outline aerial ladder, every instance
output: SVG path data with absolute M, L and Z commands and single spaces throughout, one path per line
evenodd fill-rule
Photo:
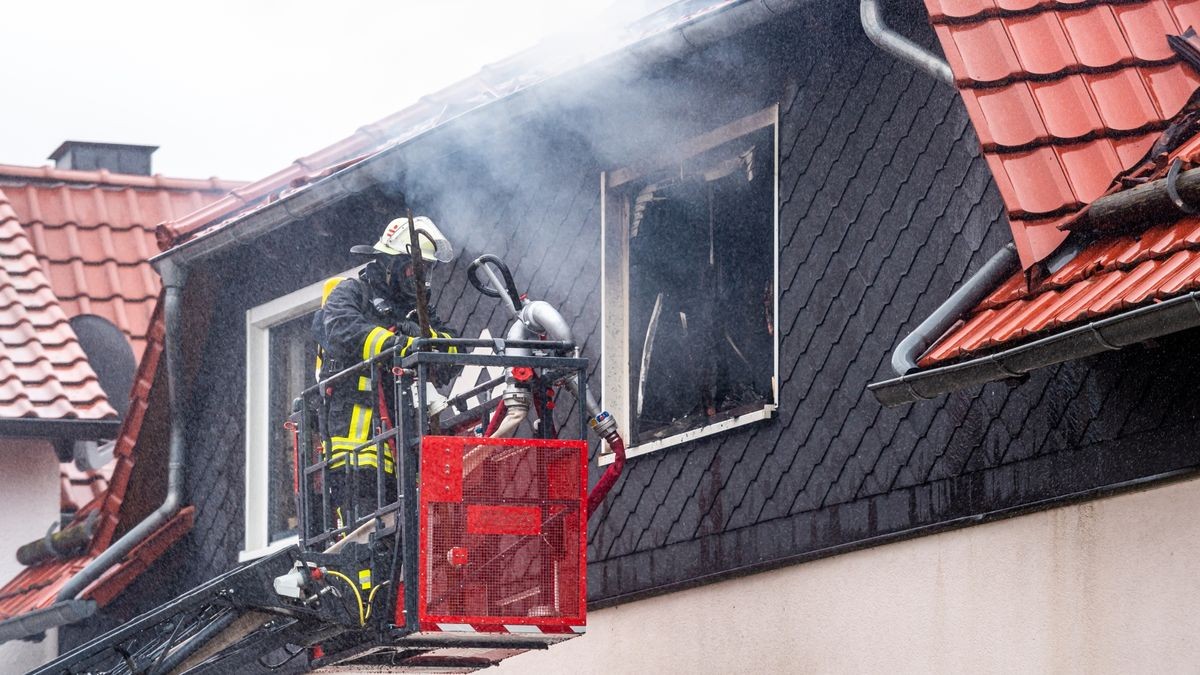
M 302 392 L 286 425 L 292 431 L 299 527 L 298 543 L 235 568 L 32 671 L 37 674 L 188 674 L 338 672 L 468 672 L 579 636 L 586 630 L 587 519 L 621 474 L 625 449 L 613 419 L 587 391 L 587 366 L 565 320 L 550 304 L 520 296 L 508 269 L 493 255 L 477 258 L 466 271 L 474 288 L 503 303 L 514 320 L 502 339 L 417 339 L 403 357 L 393 350 L 350 367 Z M 326 479 L 338 470 L 364 480 L 347 462 L 333 468 L 317 419 L 336 378 L 366 378 L 373 392 L 387 382 L 393 395 L 375 397 L 375 433 L 355 451 L 371 446 L 394 457 L 394 474 L 375 462 L 375 500 L 349 505 L 343 518 L 337 518 Z M 430 383 L 434 369 L 477 365 L 504 373 L 447 400 Z M 595 487 L 588 493 L 588 427 L 616 455 Z M 561 438 L 554 414 L 559 400 L 573 403 L 578 428 L 571 438 Z

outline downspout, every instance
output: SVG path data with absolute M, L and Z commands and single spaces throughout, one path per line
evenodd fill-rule
M 910 64 L 944 84 L 954 86 L 954 77 L 951 69 L 946 61 L 889 28 L 884 21 L 877 0 L 860 0 L 860 18 L 865 34 L 877 47 Z
M 134 548 L 171 519 L 180 511 L 185 451 L 184 423 L 182 413 L 182 321 L 181 296 L 187 270 L 169 260 L 163 260 L 159 266 L 165 289 L 164 311 L 165 325 L 165 351 L 168 380 L 168 392 L 171 421 L 169 448 L 167 494 L 159 507 L 77 573 L 66 583 L 57 596 L 58 601 L 73 600 L 98 578 L 127 555 Z
M 915 329 L 898 344 L 893 353 L 891 363 L 896 374 L 902 376 L 918 368 L 917 359 L 923 354 L 958 321 L 981 301 L 1003 281 L 1019 269 L 1019 260 L 1014 244 L 1008 242 Z

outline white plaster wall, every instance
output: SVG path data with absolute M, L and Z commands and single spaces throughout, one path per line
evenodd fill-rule
M 6 583 L 24 568 L 16 561 L 15 552 L 19 546 L 44 535 L 49 526 L 58 519 L 60 499 L 59 466 L 52 447 L 48 442 L 36 440 L 0 439 L 0 584 Z M 21 673 L 46 662 L 57 655 L 56 633 L 52 631 L 41 643 L 11 641 L 0 645 L 0 673 Z
M 1200 480 L 1192 480 L 878 547 L 592 612 L 587 635 L 543 651 L 514 657 L 488 673 L 910 673 L 1200 673 Z

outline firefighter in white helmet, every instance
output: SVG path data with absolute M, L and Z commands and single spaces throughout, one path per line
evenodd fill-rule
M 399 345 L 402 356 L 421 332 L 416 313 L 416 292 L 408 217 L 393 219 L 373 246 L 359 245 L 352 247 L 351 253 L 375 256 L 355 278 L 342 279 L 329 293 L 312 325 L 320 358 L 319 379 L 323 379 Z M 341 378 L 327 389 L 328 409 L 320 416 L 329 464 L 327 473 L 333 505 L 343 525 L 375 510 L 377 502 L 375 472 L 380 458 L 375 444 L 355 449 L 372 437 L 375 426 L 389 421 L 373 419 L 376 403 L 382 412 L 392 409 L 394 387 L 389 368 L 377 367 L 376 387 L 371 387 L 365 370 L 358 376 Z M 456 252 L 430 218 L 413 217 L 427 281 L 437 263 L 452 261 Z M 430 312 L 430 337 L 448 338 L 455 336 Z M 391 476 L 396 467 L 390 452 L 383 452 L 383 470 Z M 453 376 L 451 369 L 433 369 L 433 377 L 443 383 Z M 386 503 L 395 500 L 395 480 L 387 480 Z M 352 503 L 357 514 L 347 512 Z

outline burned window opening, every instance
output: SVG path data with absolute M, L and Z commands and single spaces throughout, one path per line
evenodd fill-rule
M 629 418 L 635 443 L 642 444 L 674 436 L 756 411 L 774 403 L 774 128 L 756 130 L 621 188 L 630 201 L 628 232 L 628 296 Z

